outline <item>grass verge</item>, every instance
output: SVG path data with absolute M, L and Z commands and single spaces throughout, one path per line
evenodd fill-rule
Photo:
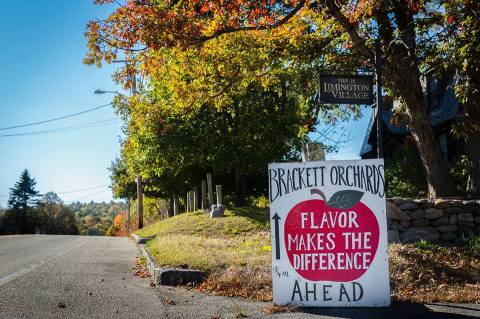
M 155 239 L 148 241 L 146 247 L 159 266 L 185 267 L 204 270 L 209 273 L 208 279 L 196 288 L 201 291 L 216 295 L 222 295 L 247 298 L 255 300 L 270 301 L 272 297 L 269 222 L 269 209 L 249 208 L 235 208 L 226 211 L 225 217 L 212 219 L 204 212 L 185 213 L 148 226 L 135 233 L 143 237 L 156 235 Z M 480 237 L 470 237 L 463 246 L 445 246 L 424 242 L 405 245 L 393 243 L 389 247 L 391 293 L 394 300 L 422 302 L 447 302 L 480 303 Z

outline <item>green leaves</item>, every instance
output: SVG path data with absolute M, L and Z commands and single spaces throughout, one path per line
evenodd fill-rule
M 335 208 L 339 208 L 344 209 L 349 208 L 353 206 L 360 201 L 364 193 L 360 191 L 352 190 L 343 190 L 337 192 L 333 194 L 331 198 L 328 200 L 327 205 Z

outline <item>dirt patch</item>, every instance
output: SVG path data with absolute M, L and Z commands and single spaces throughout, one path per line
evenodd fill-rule
M 415 302 L 443 302 L 466 303 L 480 303 L 480 257 L 468 247 L 458 246 L 427 246 L 419 248 L 414 245 L 391 244 L 389 248 L 391 293 L 393 300 Z M 245 298 L 260 301 L 272 301 L 271 275 L 269 267 L 264 266 L 250 267 L 233 266 L 222 270 L 218 270 L 210 275 L 207 280 L 195 289 L 210 294 Z
M 199 291 L 215 295 L 221 295 L 225 296 L 246 298 L 258 301 L 272 301 L 272 285 L 271 280 L 270 267 L 258 267 L 250 268 L 238 266 L 233 266 L 224 270 L 213 273 L 199 286 L 197 288 Z
M 454 246 L 434 246 L 426 247 L 410 245 L 393 244 L 389 246 L 391 291 L 393 299 L 404 301 L 425 302 L 480 303 L 480 257 L 471 251 L 470 247 Z

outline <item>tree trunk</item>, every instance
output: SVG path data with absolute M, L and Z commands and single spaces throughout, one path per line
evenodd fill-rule
M 405 59 L 402 62 L 400 56 L 397 61 L 399 61 L 393 68 L 390 64 L 389 72 L 389 76 L 393 83 L 391 84 L 398 95 L 405 103 L 408 120 L 408 124 L 417 147 L 425 170 L 428 187 L 429 198 L 453 196 L 455 192 L 451 178 L 448 171 L 448 167 L 433 130 L 430 120 L 427 107 L 423 97 L 423 94 L 418 66 L 414 65 Z
M 236 206 L 245 206 L 246 202 L 246 183 L 245 174 L 243 170 L 237 167 L 235 169 L 235 202 Z
M 455 193 L 452 181 L 448 171 L 448 167 L 432 129 L 428 114 L 426 114 L 417 109 L 409 109 L 407 111 L 409 118 L 410 126 L 412 135 L 416 143 L 423 165 L 424 165 L 428 186 L 429 197 L 431 198 L 451 196 Z
M 419 151 L 426 173 L 428 185 L 429 196 L 433 198 L 440 196 L 450 196 L 454 194 L 453 184 L 449 175 L 446 163 L 434 134 L 430 121 L 427 108 L 424 102 L 416 51 L 416 32 L 413 17 L 407 7 L 407 2 L 401 1 L 394 1 L 392 10 L 387 11 L 375 10 L 379 31 L 384 47 L 388 46 L 390 50 L 384 59 L 384 79 L 389 87 L 393 92 L 395 97 L 399 97 L 405 102 L 411 131 Z M 375 56 L 355 27 L 343 13 L 335 1 L 331 0 L 324 0 L 329 12 L 342 26 L 349 35 L 359 55 L 373 62 Z M 402 43 L 390 41 L 394 38 L 394 31 L 397 27 L 401 34 Z M 390 15 L 393 11 L 396 26 L 392 25 Z M 385 8 L 380 5 L 380 9 Z
M 480 196 L 480 119 L 480 97 L 479 88 L 471 88 L 464 107 L 465 113 L 464 123 L 465 135 L 465 151 L 468 159 L 469 169 L 469 175 L 467 185 L 467 194 L 471 196 Z M 480 86 L 477 81 L 480 81 L 480 72 L 476 72 L 479 76 L 471 76 L 469 80 L 469 85 L 472 80 L 475 81 L 471 86 Z
M 467 193 L 468 195 L 477 197 L 480 196 L 480 132 L 475 132 L 467 135 L 465 148 L 466 154 L 468 158 L 469 170 L 469 175 L 467 185 Z

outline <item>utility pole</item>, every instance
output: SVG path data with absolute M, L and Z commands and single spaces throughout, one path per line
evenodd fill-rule
M 143 227 L 143 188 L 142 179 L 141 175 L 138 175 L 137 180 L 137 205 L 138 225 L 138 229 L 144 228 Z
M 131 211 L 130 198 L 128 197 L 126 198 L 127 214 L 127 232 L 128 236 L 130 234 L 131 226 Z
M 384 154 L 383 153 L 383 115 L 382 96 L 381 73 L 382 62 L 381 59 L 381 45 L 380 38 L 377 38 L 375 42 L 375 62 L 376 84 L 376 102 L 377 136 L 377 158 L 382 158 Z
M 138 229 L 139 229 L 143 228 L 143 212 L 144 214 L 143 207 L 143 183 L 141 174 L 137 174 L 137 209 L 138 225 Z M 131 92 L 133 96 L 137 93 L 136 80 L 136 75 L 132 75 L 132 88 Z

